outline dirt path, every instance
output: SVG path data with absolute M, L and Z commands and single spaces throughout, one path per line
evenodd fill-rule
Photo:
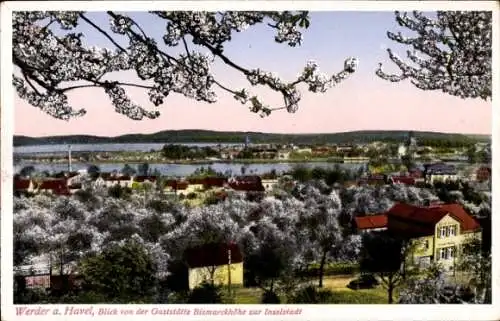
M 345 289 L 349 283 L 350 282 L 357 277 L 354 275 L 339 275 L 337 276 L 327 276 L 323 281 L 325 287 L 332 289 L 338 289 L 340 288 Z

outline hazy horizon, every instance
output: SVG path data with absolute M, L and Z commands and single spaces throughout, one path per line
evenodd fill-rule
M 343 68 L 344 60 L 349 57 L 357 57 L 359 61 L 358 71 L 346 80 L 324 94 L 312 94 L 304 87 L 300 87 L 302 98 L 297 113 L 277 112 L 265 118 L 251 112 L 228 94 L 217 91 L 219 99 L 217 103 L 209 104 L 195 101 L 176 94 L 167 97 L 163 106 L 156 108 L 148 101 L 147 91 L 136 88 L 128 89 L 130 98 L 148 109 L 158 110 L 162 113 L 159 119 L 135 121 L 115 112 L 107 96 L 101 89 L 91 88 L 80 89 L 69 93 L 69 101 L 76 109 L 84 108 L 88 111 L 85 116 L 67 121 L 56 120 L 15 96 L 15 111 L 14 134 L 33 137 L 77 135 L 86 135 L 112 137 L 128 134 L 148 134 L 166 130 L 199 129 L 204 130 L 307 134 L 344 132 L 366 130 L 406 130 L 465 134 L 470 135 L 492 135 L 492 102 L 478 99 L 464 99 L 448 95 L 440 91 L 421 91 L 408 82 L 392 83 L 378 78 L 374 72 L 381 61 L 388 72 L 398 72 L 384 48 L 391 47 L 403 58 L 407 49 L 391 42 L 386 35 L 387 30 L 407 32 L 396 24 L 393 12 L 337 11 L 333 12 L 311 12 L 311 26 L 303 32 L 304 38 L 302 47 L 293 48 L 274 42 L 274 31 L 261 26 L 236 34 L 224 51 L 237 63 L 249 68 L 259 67 L 265 70 L 275 72 L 287 80 L 293 79 L 311 59 L 317 61 L 322 72 L 329 74 L 337 73 Z M 251 87 L 241 75 L 220 62 L 214 62 L 213 71 L 216 78 L 236 89 L 247 87 L 272 106 L 281 106 L 282 97 L 271 91 L 257 87 Z M 158 39 L 162 35 L 165 25 L 151 23 L 150 15 L 138 12 L 132 14 L 146 31 Z M 90 45 L 109 46 L 108 40 L 95 31 L 90 32 L 83 23 L 77 30 L 86 33 L 85 42 Z M 109 29 L 108 19 L 101 12 L 89 12 L 88 16 L 103 28 Z M 118 76 L 125 81 L 138 81 L 135 72 L 123 72 Z
M 422 132 L 442 134 L 455 134 L 466 135 L 475 136 L 473 135 L 482 136 L 493 136 L 490 134 L 470 133 L 452 132 L 430 131 L 424 131 L 409 129 L 398 129 L 380 130 L 374 129 L 331 132 L 268 132 L 235 130 L 233 131 L 228 131 L 208 129 L 192 128 L 188 128 L 184 129 L 169 129 L 147 133 L 142 132 L 140 133 L 129 133 L 109 136 L 88 134 L 89 133 L 60 134 L 37 136 L 32 136 L 28 135 L 16 134 L 13 136 L 20 136 L 36 138 L 54 137 L 75 136 L 89 136 L 107 138 L 114 138 L 127 135 L 151 135 L 166 131 L 206 131 L 224 133 L 241 133 L 264 134 L 291 135 L 320 135 L 337 134 L 357 132 L 409 132 L 411 131 L 416 132 Z

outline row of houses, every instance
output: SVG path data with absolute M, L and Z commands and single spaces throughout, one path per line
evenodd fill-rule
M 261 177 L 257 175 L 245 175 L 228 178 L 220 177 L 191 178 L 176 180 L 166 180 L 161 183 L 165 191 L 179 193 L 179 195 L 193 193 L 213 188 L 221 188 L 244 192 L 250 191 L 263 192 L 272 190 L 278 182 L 278 178 Z M 456 181 L 464 178 L 457 170 L 453 165 L 442 163 L 424 164 L 423 170 L 416 168 L 412 169 L 406 173 L 386 175 L 378 174 L 366 175 L 354 183 L 358 185 L 375 185 L 398 184 L 414 185 L 425 184 L 433 184 L 439 181 Z M 28 192 L 33 193 L 46 192 L 61 195 L 70 195 L 83 188 L 85 174 L 78 172 L 60 173 L 52 177 L 40 180 L 18 177 L 14 177 L 14 192 L 19 193 Z M 117 185 L 134 189 L 138 189 L 146 183 L 157 185 L 159 178 L 155 176 L 132 176 L 113 173 L 102 173 L 91 181 L 94 186 L 103 187 L 109 187 Z M 481 183 L 491 181 L 491 167 L 481 166 L 474 170 L 474 175 L 470 175 L 466 179 Z
M 177 193 L 180 195 L 185 195 L 215 188 L 229 189 L 240 192 L 263 192 L 272 190 L 279 180 L 273 178 L 262 178 L 256 175 L 251 175 L 237 176 L 229 178 L 223 177 L 209 177 L 199 178 L 175 179 L 165 180 L 160 183 L 158 177 L 154 176 L 135 176 L 107 173 L 103 173 L 89 182 L 86 181 L 81 173 L 73 172 L 39 180 L 19 177 L 14 177 L 14 192 L 18 194 L 27 193 L 49 193 L 57 195 L 70 195 L 83 188 L 85 184 L 91 184 L 95 187 L 106 187 L 119 186 L 134 189 L 139 189 L 147 184 L 157 187 L 161 185 L 165 192 L 170 193 Z
M 443 163 L 436 163 L 432 164 L 424 164 L 422 169 L 414 168 L 405 173 L 398 173 L 385 175 L 381 174 L 367 175 L 358 180 L 360 185 L 374 185 L 397 184 L 397 183 L 409 185 L 429 184 L 433 184 L 437 182 L 456 181 L 463 180 L 481 183 L 487 182 L 491 180 L 491 167 L 487 166 L 480 166 L 475 168 L 466 175 L 458 171 L 454 165 Z

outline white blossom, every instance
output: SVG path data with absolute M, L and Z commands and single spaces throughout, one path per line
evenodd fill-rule
M 279 76 L 263 70 L 246 68 L 227 56 L 224 51 L 225 45 L 231 41 L 233 34 L 261 23 L 276 31 L 275 41 L 294 47 L 302 43 L 302 29 L 310 24 L 305 12 L 239 11 L 218 12 L 184 11 L 150 11 L 151 18 L 165 25 L 162 42 L 167 46 L 167 51 L 139 25 L 132 15 L 119 14 L 109 11 L 100 14 L 109 17 L 109 26 L 100 25 L 84 12 L 75 11 L 57 12 L 30 11 L 13 13 L 13 62 L 17 69 L 12 82 L 19 97 L 53 117 L 64 120 L 85 115 L 85 109 L 74 108 L 68 99 L 67 92 L 86 87 L 102 88 L 109 97 L 116 112 L 135 120 L 159 117 L 159 111 L 146 109 L 135 102 L 127 94 L 125 87 L 139 87 L 147 90 L 150 102 L 156 107 L 164 104 L 169 93 L 178 93 L 188 98 L 209 103 L 217 102 L 216 87 L 232 94 L 235 99 L 249 106 L 250 110 L 264 117 L 270 115 L 273 110 L 285 109 L 289 112 L 297 111 L 302 96 L 296 86 L 303 82 L 307 83 L 311 92 L 324 92 L 346 78 L 356 69 L 357 60 L 349 57 L 344 64 L 344 70 L 334 76 L 314 75 L 292 81 L 284 81 Z M 217 59 L 246 77 L 252 86 L 262 85 L 283 95 L 283 106 L 268 106 L 259 97 L 251 96 L 247 88 L 237 91 L 223 84 L 223 79 L 217 79 L 210 68 Z M 111 48 L 97 48 L 85 42 L 86 34 L 76 32 L 82 24 L 104 37 L 110 44 Z M 134 71 L 144 83 L 129 83 L 113 80 L 113 72 Z M 181 53 L 176 55 L 168 48 L 181 46 Z
M 383 79 L 394 82 L 410 79 L 412 84 L 416 87 L 423 90 L 440 90 L 448 94 L 464 98 L 474 98 L 491 99 L 492 47 L 492 13 L 483 11 L 438 11 L 436 18 L 430 18 L 422 13 L 415 11 L 412 18 L 408 13 L 396 12 L 396 20 L 400 26 L 404 27 L 416 33 L 416 37 L 407 37 L 399 33 L 387 32 L 388 38 L 400 44 L 408 46 L 412 49 L 407 51 L 408 63 L 404 61 L 390 49 L 387 49 L 390 59 L 401 71 L 400 75 L 385 74 L 382 70 L 382 63 L 375 73 Z

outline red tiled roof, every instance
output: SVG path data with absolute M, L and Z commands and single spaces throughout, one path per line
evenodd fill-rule
M 408 185 L 415 185 L 415 178 L 411 177 L 399 176 L 394 176 L 393 175 L 392 180 L 396 185 L 398 183 Z
M 72 288 L 80 287 L 80 277 L 74 274 L 66 275 L 59 275 L 39 274 L 41 275 L 20 276 L 16 276 L 16 278 L 20 279 L 24 278 L 25 281 L 28 286 L 36 286 L 49 287 L 53 290 L 59 290 L 63 288 L 63 286 L 68 285 Z
M 62 179 L 51 179 L 47 180 L 43 180 L 40 185 L 39 188 L 42 189 L 50 189 L 54 190 L 55 189 L 59 189 L 67 186 L 66 180 Z
M 223 177 L 206 177 L 203 184 L 209 186 L 221 187 L 225 185 L 227 182 L 227 178 Z
M 228 251 L 231 250 L 231 263 L 241 263 L 243 260 L 242 254 L 238 246 L 235 244 L 228 245 L 224 244 L 209 244 L 204 246 L 189 249 L 185 252 L 185 256 L 189 267 L 194 268 L 210 266 L 217 266 L 224 265 L 228 264 Z
M 214 186 L 221 187 L 227 182 L 227 178 L 223 177 L 206 177 L 202 178 L 191 178 L 187 180 L 190 184 L 199 184 L 204 185 L 210 187 Z
M 46 180 L 42 181 L 39 187 L 40 190 L 52 190 L 55 194 L 62 195 L 69 195 L 70 193 L 65 179 L 49 179 L 51 180 Z
M 205 179 L 203 178 L 188 178 L 187 181 L 190 184 L 204 184 Z
M 483 166 L 479 168 L 478 171 L 479 172 L 483 172 L 491 174 L 491 168 L 489 167 Z
M 186 182 L 178 182 L 176 186 L 176 189 L 179 190 L 186 190 L 189 184 Z
M 410 177 L 417 178 L 422 178 L 423 176 L 423 172 L 421 170 L 417 169 L 413 169 L 409 170 L 409 173 Z
M 262 184 L 262 181 L 260 177 L 261 176 L 254 175 L 250 175 L 246 176 L 238 176 L 233 180 L 229 180 L 228 184 L 233 190 L 240 191 L 258 191 L 262 192 L 266 190 Z
M 240 191 L 258 191 L 262 192 L 266 190 L 265 189 L 264 187 L 261 183 L 251 182 L 240 182 L 242 183 L 236 182 L 232 182 L 228 184 L 233 190 Z
M 480 181 L 487 180 L 491 178 L 491 168 L 482 166 L 484 167 L 480 167 L 476 172 L 477 179 Z
M 440 205 L 440 208 L 448 212 L 455 218 L 459 221 L 461 226 L 461 230 L 466 231 L 477 231 L 480 227 L 479 223 L 470 215 L 468 214 L 460 204 L 446 204 L 444 205 Z
M 480 226 L 473 217 L 466 213 L 462 206 L 458 204 L 435 205 L 428 207 L 421 207 L 398 203 L 393 206 L 387 213 L 389 218 L 394 217 L 421 224 L 434 226 L 437 223 L 445 216 L 449 214 L 454 218 L 460 222 L 462 232 L 463 231 L 476 231 Z
M 388 219 L 386 214 L 379 214 L 377 215 L 369 215 L 360 217 L 356 217 L 355 220 L 357 228 L 361 230 L 369 229 L 382 228 L 387 227 L 387 225 Z
M 243 176 L 236 176 L 234 179 L 239 182 L 260 182 L 261 180 L 260 176 L 254 175 L 247 175 Z
M 179 190 L 184 190 L 188 187 L 189 183 L 188 182 L 173 180 L 168 180 L 165 185 L 174 189 Z
M 14 182 L 14 190 L 19 190 L 28 189 L 30 185 L 30 180 L 19 179 L 15 179 Z

